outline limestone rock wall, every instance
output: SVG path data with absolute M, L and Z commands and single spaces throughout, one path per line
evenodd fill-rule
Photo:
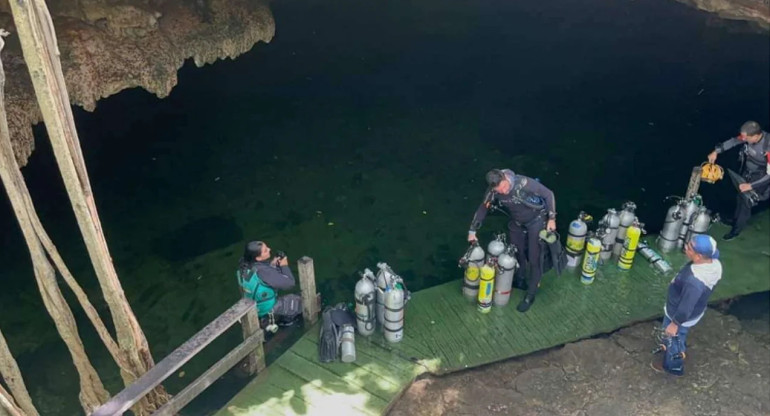
M 198 67 L 226 57 L 233 58 L 248 51 L 259 41 L 269 42 L 274 35 L 275 25 L 267 0 L 47 0 L 57 35 L 63 70 L 71 102 L 90 111 L 94 109 L 97 101 L 128 88 L 141 87 L 161 97 L 168 95 L 177 82 L 177 72 L 187 58 L 193 58 Z M 20 47 L 7 0 L 0 0 L 0 27 L 10 31 L 2 57 L 6 78 L 5 90 L 8 121 L 16 156 L 21 165 L 25 164 L 34 147 L 31 125 L 41 121 L 41 116 Z
M 723 18 L 727 19 L 752 21 L 756 23 L 765 30 L 770 29 L 770 0 L 676 0 L 680 2 L 702 10 L 714 13 Z

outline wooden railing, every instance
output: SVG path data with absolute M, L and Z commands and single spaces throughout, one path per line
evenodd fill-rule
M 263 347 L 264 333 L 260 327 L 255 302 L 250 299 L 241 299 L 226 311 L 153 367 L 129 386 L 94 411 L 91 416 L 108 416 L 121 415 L 148 393 L 159 385 L 239 320 L 242 326 L 244 341 L 226 355 L 154 413 L 153 416 L 172 415 L 179 411 L 226 372 L 244 359 L 245 368 L 249 375 L 253 375 L 265 368 L 265 356 Z M 308 257 L 302 257 L 298 262 L 299 280 L 303 303 L 303 317 L 306 323 L 311 325 L 317 321 L 320 309 L 320 303 L 316 290 L 313 260 Z

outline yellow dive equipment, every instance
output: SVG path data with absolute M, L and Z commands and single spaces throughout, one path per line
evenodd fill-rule
M 722 167 L 714 163 L 704 162 L 701 166 L 701 180 L 705 182 L 713 184 L 717 181 L 722 179 L 724 175 L 724 171 Z

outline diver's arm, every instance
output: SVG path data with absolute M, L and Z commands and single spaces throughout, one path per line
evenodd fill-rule
M 481 227 L 484 220 L 488 212 L 488 207 L 486 202 L 482 202 L 479 206 L 475 213 L 469 228 L 469 235 L 475 235 L 477 230 Z
M 733 137 L 717 145 L 714 150 L 716 154 L 720 154 L 735 147 L 742 143 L 737 137 Z
M 763 176 L 757 180 L 750 183 L 752 189 L 756 189 L 763 186 L 770 184 L 770 173 L 768 173 Z M 770 166 L 767 171 L 770 172 Z
M 479 206 L 475 213 L 471 223 L 469 229 L 468 237 L 469 241 L 475 239 L 476 232 L 481 226 L 488 212 L 490 206 L 494 201 L 495 197 L 495 193 L 492 189 L 488 189 L 481 204 Z
M 529 177 L 526 183 L 523 188 L 524 189 L 532 193 L 545 199 L 548 219 L 556 219 L 555 197 L 553 192 L 548 188 L 539 182 L 530 178 Z
M 275 289 L 289 289 L 295 286 L 295 279 L 289 267 L 287 266 L 272 266 L 268 264 L 259 264 L 258 267 L 257 273 L 260 279 L 266 284 Z

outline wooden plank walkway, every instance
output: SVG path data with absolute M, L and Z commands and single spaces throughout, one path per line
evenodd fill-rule
M 580 284 L 577 271 L 557 277 L 551 272 L 545 276 L 535 303 L 525 315 L 514 310 L 523 293 L 515 290 L 510 304 L 483 316 L 461 296 L 461 279 L 414 293 L 407 309 L 405 338 L 400 344 L 388 344 L 378 333 L 368 338 L 356 336 L 357 362 L 350 364 L 337 363 L 323 364 L 318 362 L 318 325 L 313 326 L 300 340 L 234 397 L 217 415 L 383 415 L 407 386 L 419 375 L 426 372 L 442 374 L 490 363 L 613 331 L 627 325 L 661 316 L 667 286 L 672 276 L 657 275 L 642 257 L 638 255 L 630 272 L 621 272 L 613 264 L 600 268 L 595 282 L 588 286 Z M 723 278 L 712 297 L 711 302 L 770 289 L 770 213 L 764 211 L 739 238 L 719 245 L 724 269 Z M 686 260 L 683 254 L 675 253 L 666 257 L 677 271 Z M 719 237 L 728 230 L 724 225 L 715 225 L 710 232 Z M 654 235 L 645 239 L 652 243 Z

